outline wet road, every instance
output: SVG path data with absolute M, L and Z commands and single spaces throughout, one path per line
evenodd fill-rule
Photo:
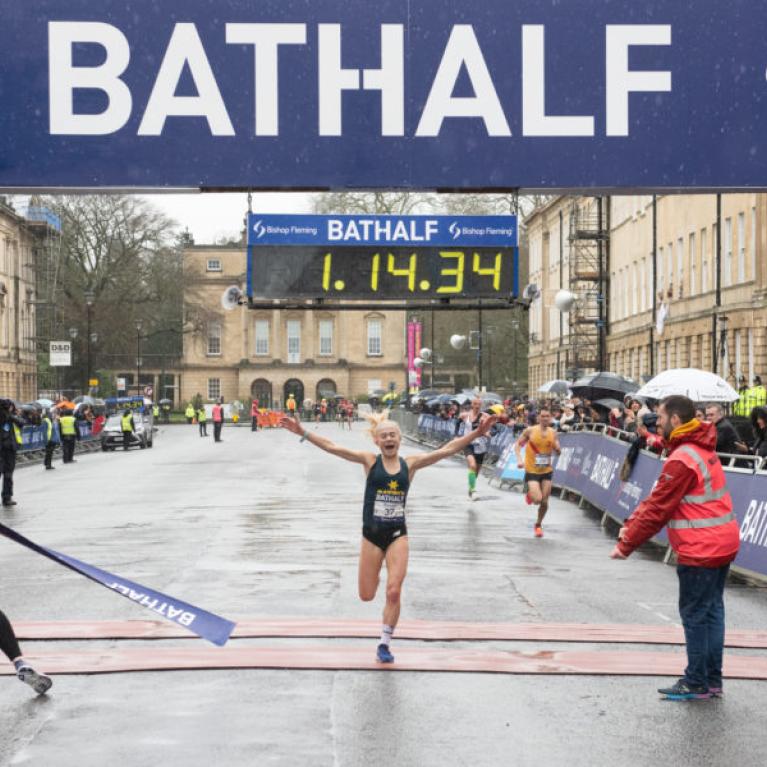
M 767 693 L 764 682 L 729 681 L 725 700 L 691 704 L 660 703 L 654 689 L 668 678 L 503 676 L 486 674 L 231 670 L 58 677 L 48 699 L 34 699 L 27 688 L 9 677 L 0 677 L 0 765 L 155 765 L 162 762 L 190 765 L 428 766 L 433 765 L 645 765 L 653 763 L 763 765 L 767 759 L 761 724 Z M 265 617 L 378 618 L 382 604 L 357 601 L 356 569 L 363 485 L 362 471 L 280 431 L 252 434 L 248 428 L 226 428 L 221 445 L 198 437 L 195 426 L 164 428 L 151 450 L 83 456 L 75 465 L 45 473 L 40 467 L 24 467 L 16 473 L 18 508 L 2 512 L 3 521 L 36 541 L 234 619 Z M 532 538 L 532 513 L 518 495 L 493 490 L 480 480 L 480 502 L 467 502 L 465 471 L 451 459 L 418 474 L 409 499 L 411 562 L 403 600 L 403 617 L 429 620 L 675 624 L 676 576 L 651 550 L 620 563 L 608 559 L 614 534 L 601 528 L 598 517 L 555 499 L 542 541 Z M 0 606 L 15 620 L 149 619 L 149 612 L 1 538 Z M 729 626 L 767 630 L 764 590 L 734 583 L 728 590 Z M 431 643 L 430 646 L 526 650 L 597 649 L 601 646 L 526 642 Z M 151 642 L 26 643 L 27 652 L 57 649 L 178 646 L 179 639 Z M 299 648 L 305 644 L 376 645 L 372 640 L 270 640 L 234 640 L 238 643 Z M 360 449 L 369 444 L 358 425 L 352 434 L 322 424 L 320 432 Z M 395 646 L 419 646 L 395 638 Z

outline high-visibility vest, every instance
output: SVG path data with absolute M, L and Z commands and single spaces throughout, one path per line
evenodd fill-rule
M 15 440 L 18 445 L 22 445 L 23 443 L 22 431 L 14 422 L 13 427 Z
M 45 417 L 41 420 L 46 427 L 46 442 L 51 442 L 53 433 L 53 423 L 49 417 Z
M 76 436 L 75 416 L 65 415 L 60 418 L 61 435 L 65 437 Z
M 747 417 L 750 415 L 751 406 L 749 405 L 750 399 L 749 392 L 752 390 L 739 390 L 740 397 L 733 405 L 733 415 Z
M 195 414 L 195 411 L 192 405 L 189 405 L 186 410 L 184 415 L 188 418 L 193 418 Z
M 197 419 L 199 423 L 206 423 L 207 417 L 207 416 L 206 412 L 204 408 L 200 408 L 197 412 Z
M 739 526 L 733 511 L 732 499 L 726 487 L 726 478 L 720 461 L 716 453 L 691 444 L 682 444 L 673 451 L 666 461 L 680 461 L 695 473 L 698 481 L 692 492 L 685 496 L 668 523 L 668 537 L 672 548 L 682 556 L 698 559 L 712 559 L 734 555 L 739 549 Z
M 159 417 L 160 411 L 159 406 L 155 405 L 152 410 L 153 416 L 155 418 Z
M 133 431 L 132 415 L 127 416 L 123 415 L 121 419 L 121 427 L 123 432 Z

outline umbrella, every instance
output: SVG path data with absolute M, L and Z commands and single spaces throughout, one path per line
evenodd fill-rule
M 552 380 L 543 384 L 538 390 L 539 393 L 551 394 L 556 396 L 567 397 L 570 393 L 570 386 L 569 382 L 562 380 Z
M 456 403 L 460 406 L 462 406 L 469 402 L 473 399 L 473 396 L 462 392 L 455 395 L 451 395 L 451 401 Z
M 21 405 L 19 409 L 21 411 L 28 411 L 41 412 L 44 407 L 37 402 L 26 403 Z
M 74 403 L 78 404 L 91 405 L 96 404 L 96 399 L 88 395 L 80 395 L 74 399 Z
M 44 398 L 39 399 L 35 401 L 44 408 L 50 408 L 54 406 L 55 404 L 52 400 Z
M 161 399 L 158 404 L 163 405 L 172 405 L 172 400 L 165 398 L 166 399 Z
M 606 398 L 622 398 L 627 394 L 636 392 L 639 387 L 634 381 L 611 372 L 597 372 L 586 376 L 576 381 L 571 387 L 573 394 L 593 401 Z
M 739 399 L 738 393 L 722 378 L 711 372 L 691 368 L 666 370 L 653 378 L 639 390 L 638 394 L 653 399 L 659 400 L 672 395 L 682 395 L 688 397 L 695 402 L 733 402 Z
M 441 394 L 426 401 L 426 406 L 432 408 L 432 407 L 448 405 L 455 401 L 456 401 L 455 395 Z
M 610 398 L 606 398 L 594 402 L 593 405 L 596 407 L 601 407 L 608 410 L 611 410 L 616 407 L 622 410 L 624 409 L 623 403 L 615 399 Z

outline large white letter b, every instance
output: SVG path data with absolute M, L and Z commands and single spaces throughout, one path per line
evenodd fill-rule
M 103 135 L 115 132 L 126 124 L 131 114 L 132 100 L 129 88 L 120 78 L 127 67 L 130 59 L 130 48 L 127 40 L 121 31 L 112 25 L 99 22 L 49 22 L 49 91 L 50 133 L 68 135 Z M 109 106 L 100 114 L 74 114 L 73 92 L 78 89 L 99 89 L 107 95 Z M 75 42 L 100 44 L 104 47 L 106 54 L 104 62 L 97 67 L 74 67 L 72 49 Z

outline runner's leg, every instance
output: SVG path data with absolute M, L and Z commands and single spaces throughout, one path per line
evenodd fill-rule
M 358 574 L 358 586 L 359 596 L 362 601 L 372 601 L 375 597 L 379 583 L 380 571 L 384 561 L 385 552 L 363 537 L 361 544 Z
M 473 493 L 476 492 L 476 483 L 478 471 L 477 461 L 474 455 L 472 454 L 466 456 L 468 472 L 469 497 L 472 497 Z
M 548 510 L 549 496 L 550 498 L 552 484 L 550 480 L 543 480 L 539 484 L 541 495 L 541 499 L 538 511 L 537 526 L 541 526 L 544 518 Z
M 12 662 L 20 658 L 21 652 L 16 636 L 8 619 L 4 613 L 0 610 L 0 649 Z
M 400 613 L 402 587 L 407 571 L 409 552 L 409 544 L 407 535 L 394 541 L 388 548 L 385 555 L 387 570 L 386 601 L 383 616 L 384 625 L 392 628 L 392 630 L 396 627 Z
M 33 688 L 36 693 L 43 694 L 47 692 L 52 685 L 50 678 L 35 671 L 23 657 L 13 629 L 8 619 L 2 611 L 0 611 L 0 649 L 14 664 L 18 678 Z

